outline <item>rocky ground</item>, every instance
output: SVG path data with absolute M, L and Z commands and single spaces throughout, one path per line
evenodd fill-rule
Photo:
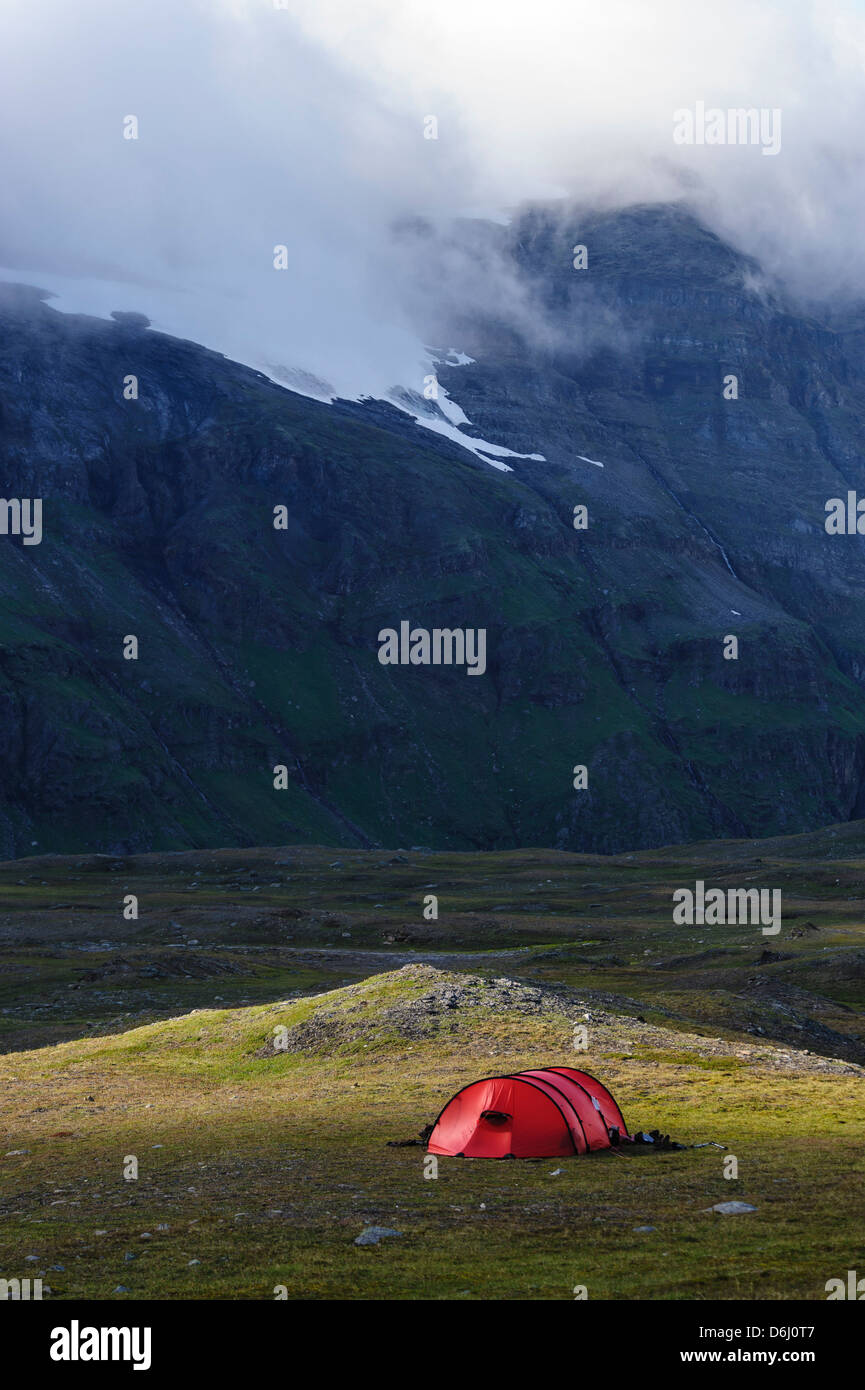
M 384 1036 L 409 1041 L 430 1040 L 465 1030 L 464 1014 L 474 1018 L 476 1011 L 542 1017 L 552 1014 L 590 1029 L 593 1045 L 602 1051 L 681 1048 L 703 1058 L 744 1058 L 750 1065 L 797 1074 L 865 1076 L 865 1067 L 805 1051 L 725 1041 L 648 1024 L 645 1019 L 605 1009 L 596 994 L 581 994 L 560 988 L 530 986 L 506 977 L 488 978 L 445 971 L 426 964 L 405 965 L 391 978 L 408 984 L 423 986 L 423 992 L 391 1005 L 370 1009 L 364 983 L 343 988 L 336 1002 L 330 994 L 312 996 L 310 1016 L 289 1031 L 281 1045 L 293 1052 L 330 1056 L 347 1044 L 360 1044 Z M 277 1056 L 276 1047 L 272 1043 L 259 1050 L 256 1056 Z M 485 1028 L 481 1016 L 477 1028 Z

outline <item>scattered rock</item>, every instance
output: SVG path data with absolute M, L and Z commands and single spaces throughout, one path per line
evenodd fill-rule
M 361 1246 L 376 1245 L 384 1238 L 401 1236 L 403 1233 L 394 1229 L 375 1226 L 371 1226 L 366 1228 L 354 1241 L 354 1245 Z
M 121 327 L 136 329 L 147 329 L 150 325 L 151 321 L 148 317 L 141 313 L 133 311 L 111 311 L 111 318 Z
M 361 982 L 315 996 L 311 1013 L 280 1040 L 289 1052 L 328 1056 L 347 1048 L 373 1049 L 396 1039 L 412 1042 L 483 1029 L 487 1011 L 496 1018 L 509 1014 L 543 1017 L 555 1026 L 565 1019 L 571 1027 L 575 1019 L 584 1019 L 593 1025 L 594 1043 L 601 1052 L 616 1049 L 627 1061 L 631 1056 L 630 1046 L 686 1049 L 700 1057 L 744 1059 L 756 1067 L 796 1074 L 864 1075 L 865 1069 L 853 1059 L 861 1053 L 865 1060 L 865 1045 L 808 1019 L 807 1039 L 818 1037 L 825 1045 L 819 1054 L 763 1042 L 764 1028 L 755 1023 L 746 1028 L 760 1040 L 745 1050 L 737 1043 L 642 1022 L 638 1016 L 645 1005 L 624 995 L 574 990 L 556 981 L 537 985 L 500 977 L 494 979 L 458 974 L 423 963 L 414 963 Z M 266 1034 L 253 1055 L 260 1058 L 279 1057 L 274 1038 Z M 393 1002 L 369 996 L 386 982 L 408 987 L 398 991 Z M 761 972 L 752 982 L 778 990 L 771 976 Z M 849 1061 L 830 1054 L 840 1048 L 848 1049 Z M 272 1008 L 288 1007 L 291 999 Z M 659 1147 L 680 1148 L 675 1143 Z
M 288 1051 L 325 1052 L 348 1043 L 356 1043 L 383 1031 L 412 1040 L 424 1039 L 457 1025 L 444 1022 L 466 1010 L 480 1008 L 498 1013 L 511 1012 L 533 1016 L 547 1013 L 571 1016 L 572 1004 L 547 988 L 527 985 L 502 977 L 492 981 L 483 977 L 467 975 L 457 978 L 429 965 L 408 965 L 394 974 L 430 987 L 417 996 L 374 1011 L 374 1017 L 362 1017 L 367 1005 L 363 997 L 369 987 L 364 983 L 343 989 L 339 1002 L 328 1001 L 304 1022 L 289 1030 L 286 1042 Z M 278 1055 L 273 1042 L 269 1042 L 254 1055 L 262 1057 Z M 362 996 L 356 1005 L 351 1002 L 354 995 Z

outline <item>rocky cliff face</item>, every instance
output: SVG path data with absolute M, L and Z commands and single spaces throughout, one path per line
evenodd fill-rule
M 0 479 L 4 498 L 43 498 L 41 544 L 0 535 L 0 855 L 80 849 L 130 850 L 295 841 L 494 849 L 529 844 L 604 851 L 710 837 L 784 833 L 865 814 L 865 540 L 825 532 L 825 501 L 865 487 L 860 438 L 865 398 L 862 317 L 796 314 L 762 286 L 759 271 L 675 209 L 635 210 L 603 218 L 533 212 L 506 229 L 485 229 L 544 308 L 543 336 L 475 317 L 453 327 L 475 363 L 439 372 L 484 438 L 546 458 L 516 461 L 504 475 L 382 405 L 329 407 L 294 395 L 213 353 L 140 326 L 60 315 L 26 289 L 0 288 Z M 404 621 L 415 627 L 487 629 L 487 672 L 474 678 L 461 667 L 379 664 L 377 634 Z M 588 270 L 572 269 L 574 244 L 587 245 Z M 588 789 L 572 788 L 574 765 L 588 767 Z M 273 788 L 274 765 L 288 767 L 288 787 Z M 123 659 L 126 637 L 138 637 L 138 660 Z M 138 400 L 123 399 L 127 376 L 138 377 Z M 573 528 L 576 506 L 587 507 L 587 529 Z M 738 378 L 738 399 L 723 398 L 728 376 Z M 738 660 L 723 657 L 728 637 L 738 638 Z M 274 529 L 274 507 L 286 508 L 286 528 Z

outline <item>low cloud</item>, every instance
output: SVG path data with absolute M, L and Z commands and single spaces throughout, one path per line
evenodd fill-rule
M 861 132 L 865 121 L 865 15 L 847 4 L 729 0 L 722 8 L 670 0 L 660 10 L 639 0 L 466 0 L 436 7 L 420 0 L 288 0 L 288 4 L 105 0 L 44 0 L 39 6 L 8 0 L 0 20 L 3 203 L 0 265 L 60 293 L 60 307 L 85 310 L 139 309 L 161 327 L 275 371 L 302 370 L 341 394 L 383 394 L 397 382 L 418 389 L 429 364 L 423 349 L 460 305 L 465 316 L 494 309 L 523 334 L 540 340 L 552 330 L 488 238 L 481 271 L 465 219 L 506 216 L 527 202 L 562 198 L 601 208 L 685 198 L 709 224 L 804 299 L 865 293 Z M 781 112 L 781 149 L 770 159 L 751 145 L 676 145 L 672 113 L 699 103 L 718 108 L 765 108 Z M 122 121 L 132 113 L 140 120 L 139 140 L 123 140 Z M 288 270 L 272 269 L 275 245 L 287 246 Z M 436 119 L 438 139 L 426 139 L 429 115 Z

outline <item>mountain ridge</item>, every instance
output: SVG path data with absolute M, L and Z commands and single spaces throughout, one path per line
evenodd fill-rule
M 752 264 L 678 210 L 643 208 L 608 215 L 536 210 L 493 233 L 542 307 L 543 334 L 525 337 L 507 321 L 455 318 L 452 337 L 476 361 L 438 372 L 481 436 L 528 455 L 502 474 L 384 402 L 319 404 L 205 348 L 134 325 L 57 313 L 38 292 L 0 286 L 0 439 L 5 497 L 43 497 L 45 537 L 37 547 L 2 537 L 0 644 L 0 855 L 89 849 L 122 852 L 238 843 L 427 844 L 435 848 L 507 848 L 531 843 L 604 853 L 691 840 L 800 832 L 865 814 L 865 610 L 865 555 L 860 538 L 825 535 L 824 501 L 865 483 L 857 433 L 865 407 L 863 336 L 855 306 L 828 326 L 793 312 L 763 286 Z M 482 680 L 445 668 L 381 667 L 376 634 L 404 620 L 430 628 L 486 628 L 489 662 Z M 607 339 L 579 348 L 578 328 L 599 312 Z M 588 246 L 588 271 L 574 271 L 567 253 L 580 240 Z M 722 399 L 723 377 L 739 375 L 739 400 Z M 139 637 L 139 660 L 123 660 L 123 638 Z M 723 659 L 726 635 L 739 637 L 739 660 Z M 574 765 L 588 767 L 588 790 L 573 789 Z M 123 379 L 137 376 L 139 399 L 123 400 Z M 588 529 L 573 529 L 576 505 L 588 507 Z M 286 507 L 286 530 L 273 530 L 273 507 Z M 277 764 L 289 771 L 285 791 L 272 787 Z

